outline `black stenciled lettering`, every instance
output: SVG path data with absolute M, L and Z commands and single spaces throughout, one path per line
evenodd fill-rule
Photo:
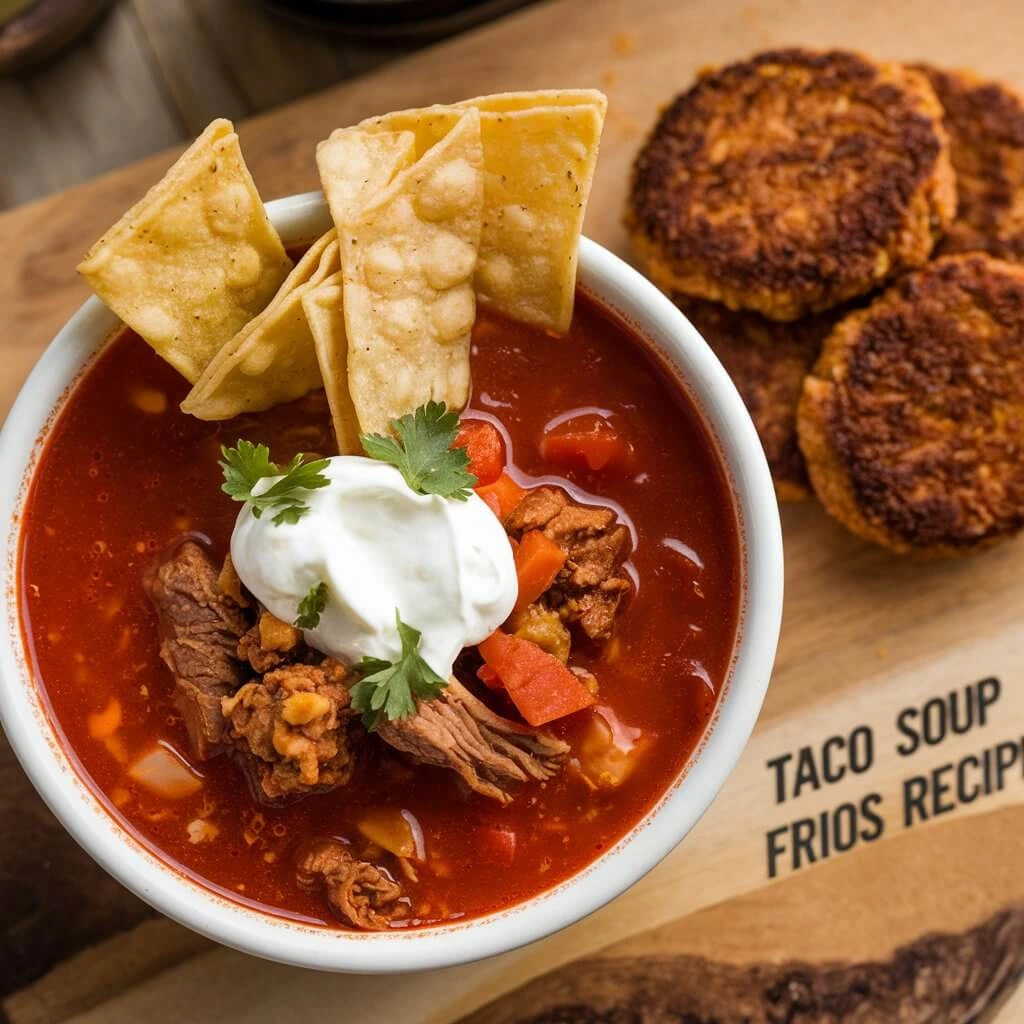
M 1010 769 L 1016 765 L 1021 756 L 1021 746 L 1023 741 L 1007 741 L 998 744 L 995 748 L 996 776 L 995 788 L 1000 791 L 1006 787 L 1006 776 Z
M 787 753 L 771 759 L 766 762 L 766 767 L 774 771 L 774 775 L 776 799 L 776 804 L 781 804 L 786 800 L 785 767 L 792 759 L 792 753 Z
M 975 779 L 968 781 L 968 769 L 974 769 L 976 773 L 982 764 L 978 757 L 974 755 L 967 755 L 957 765 L 956 793 L 958 802 L 964 804 L 970 804 L 982 796 L 983 790 L 981 782 Z
M 860 833 L 860 839 L 865 842 L 872 842 L 884 835 L 885 827 L 885 822 L 878 810 L 882 803 L 882 795 L 876 792 L 866 794 L 861 803 L 861 815 L 866 823 Z
M 940 816 L 956 810 L 956 802 L 949 798 L 953 788 L 949 779 L 954 769 L 954 763 L 948 763 L 932 770 L 931 776 L 932 810 L 934 816 Z
M 988 722 L 988 711 L 1000 698 L 1002 689 L 1000 680 L 995 677 L 988 677 L 976 683 L 977 687 L 979 710 L 979 723 L 983 726 Z
M 780 841 L 789 834 L 789 825 L 773 829 L 766 834 L 767 864 L 768 878 L 773 879 L 778 875 L 779 858 L 786 852 L 787 846 Z
M 919 716 L 919 709 L 909 706 L 899 713 L 896 721 L 897 729 L 905 738 L 898 743 L 896 749 L 899 754 L 904 757 L 912 755 L 920 747 L 920 737 L 915 724 Z
M 833 825 L 833 839 L 836 852 L 848 852 L 856 843 L 858 835 L 857 827 L 858 817 L 858 809 L 855 804 L 848 802 L 837 807 L 832 817 Z
M 833 760 L 833 751 L 838 755 L 846 748 L 846 741 L 844 737 L 837 735 L 827 738 L 822 747 L 822 776 L 827 783 L 838 783 L 844 776 L 846 771 L 846 764 L 835 764 Z
M 819 789 L 821 785 L 816 766 L 813 751 L 808 745 L 800 749 L 798 757 L 797 768 L 793 790 L 793 797 L 797 798 L 806 786 L 810 786 L 815 791 Z
M 806 864 L 810 865 L 816 863 L 817 858 L 814 850 L 815 822 L 812 818 L 796 820 L 792 826 L 793 854 L 793 870 L 798 870 L 803 867 L 806 859 Z
M 926 777 L 918 775 L 904 780 L 903 787 L 903 822 L 905 828 L 909 828 L 918 822 L 928 821 L 928 812 L 925 806 L 925 799 L 928 793 L 928 781 Z
M 874 732 L 868 725 L 863 725 L 856 728 L 850 735 L 849 748 L 849 765 L 854 774 L 862 774 L 870 769 L 874 762 Z
M 935 697 L 926 702 L 922 711 L 922 732 L 925 742 L 931 746 L 937 745 L 945 738 L 947 727 L 947 703 L 943 698 Z

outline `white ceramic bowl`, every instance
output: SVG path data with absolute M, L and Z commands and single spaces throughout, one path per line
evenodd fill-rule
M 780 522 L 771 478 L 754 427 L 732 383 L 700 335 L 665 296 L 636 271 L 596 243 L 583 238 L 580 249 L 580 284 L 632 324 L 674 367 L 716 441 L 737 506 L 742 554 L 742 597 L 738 638 L 731 670 L 717 710 L 697 753 L 646 818 L 588 868 L 546 893 L 501 913 L 459 924 L 403 932 L 360 934 L 307 926 L 276 918 L 220 897 L 177 872 L 136 841 L 104 809 L 57 742 L 25 659 L 17 593 L 18 533 L 29 483 L 49 426 L 72 385 L 119 322 L 97 298 L 90 298 L 50 344 L 25 384 L 0 435 L 0 523 L 6 524 L 3 564 L 0 568 L 0 617 L 6 636 L 0 651 L 0 718 L 15 752 L 38 791 L 72 836 L 114 877 L 161 912 L 222 943 L 253 954 L 311 968 L 355 972 L 397 972 L 446 966 L 491 956 L 546 936 L 580 919 L 623 892 L 665 857 L 688 833 L 708 807 L 741 755 L 761 708 L 774 658 L 781 619 L 783 568 Z M 321 194 L 311 193 L 268 203 L 268 213 L 287 243 L 311 239 L 330 226 Z

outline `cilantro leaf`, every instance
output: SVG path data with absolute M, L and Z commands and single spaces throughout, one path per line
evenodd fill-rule
M 360 435 L 361 446 L 369 457 L 395 465 L 400 470 L 411 490 L 421 494 L 433 494 L 459 501 L 466 501 L 478 479 L 467 470 L 470 460 L 465 448 L 452 448 L 459 428 L 458 414 L 448 411 L 444 402 L 430 401 L 408 414 L 391 422 L 396 438 L 375 434 Z
M 326 583 L 322 581 L 320 583 L 312 587 L 298 605 L 297 616 L 293 624 L 298 628 L 311 630 L 317 628 L 328 597 L 328 589 Z
M 373 731 L 379 723 L 382 715 L 392 722 L 416 714 L 416 699 L 430 700 L 437 697 L 448 683 L 423 660 L 418 651 L 421 635 L 418 630 L 402 622 L 397 608 L 396 623 L 402 646 L 402 653 L 398 662 L 391 663 L 381 659 L 364 657 L 357 668 L 364 675 L 350 690 L 352 707 L 363 713 L 362 722 L 368 730 Z
M 270 460 L 268 446 L 240 439 L 234 448 L 221 447 L 222 459 L 219 463 L 225 479 L 221 489 L 236 501 L 248 503 L 255 518 L 260 518 L 264 511 L 275 509 L 274 525 L 294 524 L 309 510 L 303 498 L 301 492 L 320 488 L 329 485 L 329 480 L 322 472 L 329 462 L 325 458 L 306 463 L 302 454 L 296 454 L 284 470 Z M 254 490 L 261 479 L 280 477 L 274 484 L 256 494 Z

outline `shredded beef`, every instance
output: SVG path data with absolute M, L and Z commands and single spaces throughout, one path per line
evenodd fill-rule
M 160 654 L 175 676 L 174 705 L 184 718 L 194 755 L 199 759 L 206 759 L 220 752 L 224 739 L 225 724 L 221 709 L 221 698 L 233 693 L 246 676 L 245 667 L 236 655 L 239 640 L 249 627 L 249 620 L 244 611 L 218 588 L 218 570 L 205 550 L 196 543 L 189 541 L 180 545 L 171 557 L 144 576 L 144 587 L 158 613 L 162 638 Z
M 269 803 L 325 791 L 349 782 L 356 762 L 348 724 L 353 717 L 348 690 L 344 683 L 346 672 L 341 664 L 328 658 L 321 665 L 291 664 L 268 672 L 261 678 L 245 684 L 234 695 L 224 697 L 220 706 L 229 723 L 228 737 L 233 741 L 258 799 Z
M 546 604 L 557 611 L 564 622 L 577 623 L 586 635 L 593 639 L 607 639 L 611 634 L 620 601 L 632 585 L 622 572 L 622 564 L 630 553 L 631 541 L 627 526 L 618 522 L 615 512 L 610 508 L 581 505 L 557 487 L 546 486 L 531 489 L 504 522 L 507 532 L 517 538 L 527 531 L 538 529 L 560 546 L 567 556 L 566 564 L 544 599 Z
M 542 781 L 558 772 L 569 749 L 568 745 L 547 731 L 517 724 L 494 713 L 452 677 L 439 698 L 418 703 L 416 714 L 407 718 L 381 722 L 376 733 L 389 744 L 422 763 L 453 768 L 474 791 L 504 803 L 511 802 L 513 785 L 532 779 Z
M 342 921 L 352 926 L 369 930 L 381 930 L 387 928 L 392 920 L 405 914 L 405 906 L 399 902 L 402 894 L 400 885 L 391 878 L 384 869 L 370 863 L 356 859 L 347 847 L 335 840 L 320 840 L 313 843 L 301 856 L 298 864 L 297 879 L 300 886 L 308 890 L 325 889 L 331 908 Z

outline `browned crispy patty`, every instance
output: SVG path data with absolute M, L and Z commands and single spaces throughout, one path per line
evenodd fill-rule
M 787 502 L 807 499 L 811 493 L 804 460 L 797 443 L 796 415 L 805 377 L 819 356 L 825 338 L 836 321 L 836 316 L 828 312 L 789 323 L 780 323 L 746 311 L 733 311 L 718 303 L 676 295 L 673 300 L 711 346 L 734 382 L 749 411 L 764 448 L 779 499 Z
M 959 200 L 956 218 L 938 247 L 941 253 L 984 250 L 1003 259 L 1024 260 L 1024 98 L 1005 85 L 981 79 L 969 72 L 948 72 L 922 65 L 917 68 L 927 75 L 945 111 L 944 123 L 950 139 L 952 161 L 956 177 Z
M 828 511 L 855 533 L 898 552 L 943 555 L 966 553 L 1012 535 L 1024 525 L 1024 267 L 976 253 L 945 257 L 904 278 L 868 307 L 842 320 L 826 340 L 821 357 L 806 381 L 798 412 L 798 435 L 813 487 Z
M 865 293 L 902 270 L 923 264 L 955 212 L 955 186 L 941 108 L 923 74 L 840 50 L 821 53 L 792 49 L 765 53 L 705 75 L 667 107 L 636 159 L 625 220 L 648 276 L 667 291 L 720 301 L 731 307 L 751 309 L 777 320 L 793 320 Z

